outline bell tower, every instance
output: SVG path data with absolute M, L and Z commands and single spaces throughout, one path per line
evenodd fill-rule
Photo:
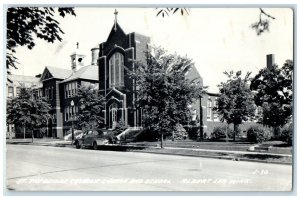
M 74 72 L 77 71 L 78 67 L 84 66 L 84 61 L 85 55 L 81 53 L 80 54 L 79 48 L 79 44 L 77 41 L 76 45 L 77 47 L 74 53 L 70 55 L 72 56 L 70 56 L 71 58 L 71 67 Z

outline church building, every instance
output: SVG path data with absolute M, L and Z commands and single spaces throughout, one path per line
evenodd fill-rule
M 132 33 L 126 34 L 116 21 L 106 41 L 101 43 L 99 46 L 99 56 L 98 60 L 99 68 L 99 89 L 102 94 L 106 98 L 104 115 L 105 121 L 105 127 L 113 129 L 116 125 L 117 122 L 122 120 L 126 125 L 133 127 L 141 126 L 141 113 L 143 111 L 135 106 L 136 94 L 136 86 L 133 79 L 129 78 L 129 71 L 134 71 L 136 67 L 134 61 L 145 61 L 145 55 L 144 53 L 147 49 L 150 42 L 150 38 L 146 36 L 136 33 Z

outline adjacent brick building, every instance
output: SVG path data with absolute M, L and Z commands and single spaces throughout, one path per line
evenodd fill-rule
M 30 76 L 19 75 L 15 75 L 11 74 L 12 75 L 8 75 L 8 80 L 6 86 L 6 91 L 7 101 L 18 96 L 20 91 L 21 86 L 22 87 L 29 88 L 36 88 L 41 86 L 41 84 L 38 77 Z M 8 124 L 7 127 L 6 137 L 9 138 L 13 138 L 18 137 L 16 138 L 24 137 L 24 129 L 21 127 L 16 126 L 12 124 Z M 30 135 L 31 133 L 28 131 L 29 132 L 25 133 L 25 137 Z

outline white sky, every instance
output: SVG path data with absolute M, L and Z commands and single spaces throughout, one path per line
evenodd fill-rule
M 271 20 L 270 27 L 270 32 L 265 32 L 261 36 L 257 36 L 255 31 L 249 26 L 258 20 L 259 16 L 259 8 L 191 8 L 188 16 L 182 16 L 178 14 L 163 18 L 160 16 L 156 17 L 157 12 L 152 8 L 117 8 L 118 12 L 118 22 L 126 33 L 133 32 L 137 32 L 150 36 L 154 45 L 159 45 L 165 48 L 171 52 L 175 52 L 192 58 L 199 72 L 204 80 L 204 85 L 209 86 L 209 92 L 218 92 L 217 84 L 227 79 L 222 72 L 232 70 L 236 71 L 241 69 L 244 73 L 250 70 L 254 76 L 258 70 L 266 66 L 266 54 L 275 54 L 275 61 L 280 67 L 284 63 L 286 59 L 293 59 L 293 13 L 291 9 L 285 8 L 264 8 L 265 11 L 277 19 Z M 106 40 L 114 22 L 114 8 L 82 8 L 76 7 L 75 11 L 77 16 L 68 16 L 65 18 L 59 18 L 64 33 L 62 43 L 57 42 L 53 44 L 48 43 L 40 39 L 36 40 L 36 45 L 33 50 L 29 50 L 23 47 L 17 49 L 17 56 L 21 64 L 18 70 L 12 70 L 13 74 L 34 75 L 41 73 L 46 65 L 64 68 L 71 69 L 70 54 L 76 49 L 76 42 L 79 42 L 81 51 L 87 56 L 86 64 L 90 64 L 91 60 L 91 48 Z
M 192 40 L 190 35 L 185 37 L 185 41 L 199 47 L 199 50 L 193 51 L 188 48 L 179 48 L 177 51 L 189 49 L 184 53 L 193 58 L 204 79 L 205 84 L 210 86 L 211 89 L 222 80 L 225 80 L 222 74 L 223 70 L 240 68 L 244 71 L 253 71 L 255 74 L 259 68 L 265 67 L 265 54 L 274 53 L 276 62 L 281 65 L 288 58 L 292 58 L 292 12 L 287 10 L 286 11 L 270 9 L 264 9 L 277 18 L 271 22 L 270 32 L 257 37 L 254 31 L 249 28 L 250 24 L 257 20 L 259 12 L 257 8 L 237 14 L 230 12 L 226 15 L 218 10 L 212 9 L 212 14 L 206 14 L 204 18 L 196 17 L 205 13 L 196 12 L 192 8 L 192 12 L 189 16 L 189 28 L 197 32 L 191 35 L 197 35 L 196 40 Z M 109 9 L 109 12 L 99 11 L 94 15 L 102 15 L 94 20 L 85 20 L 78 14 L 83 12 L 77 11 L 77 18 L 69 17 L 71 18 L 62 25 L 69 27 L 62 27 L 66 33 L 64 36 L 65 41 L 62 49 L 58 54 L 54 54 L 57 48 L 58 44 L 50 45 L 43 41 L 38 42 L 39 44 L 31 51 L 24 49 L 18 49 L 19 57 L 23 64 L 24 70 L 21 69 L 16 72 L 22 74 L 34 75 L 41 72 L 46 64 L 60 66 L 66 68 L 70 68 L 69 55 L 74 50 L 77 39 L 89 56 L 90 48 L 106 39 L 113 22 L 113 14 L 114 9 Z M 248 0 L 244 1 L 238 0 L 196 0 L 152 0 L 148 1 L 128 0 L 54 0 L 50 1 L 44 0 L 2 0 L 2 11 L 5 11 L 3 4 L 26 4 L 24 3 L 45 4 L 97 4 L 101 3 L 112 4 L 128 3 L 135 4 L 184 4 L 181 6 L 198 3 L 219 6 L 220 4 L 226 7 L 230 7 L 230 4 L 250 6 L 257 4 L 264 5 L 271 4 L 277 6 L 289 4 L 293 4 L 296 10 L 299 10 L 299 0 Z M 149 10 L 152 23 L 148 27 L 157 39 L 152 38 L 155 41 L 162 41 L 161 45 L 168 43 L 181 45 L 184 42 L 180 40 L 172 39 L 181 31 L 188 32 L 183 26 L 179 28 L 183 23 L 179 23 L 174 28 L 169 21 L 179 17 L 173 16 L 169 19 L 156 18 Z M 147 26 L 145 25 L 143 16 L 129 14 L 123 10 L 119 9 L 119 22 L 124 30 L 143 31 L 147 33 Z M 6 80 L 5 75 L 5 69 L 0 71 L 2 93 L 1 104 L 5 105 L 5 98 L 6 94 L 5 85 Z M 220 196 L 203 196 L 204 199 L 223 199 L 227 200 L 240 199 L 240 196 Z M 0 49 L 3 58 L 0 62 L 5 67 L 5 43 L 4 38 L 5 30 L 0 33 L 3 45 Z M 1 116 L 0 125 L 5 133 L 5 106 L 1 106 L 0 109 Z M 181 196 L 157 196 L 156 199 L 183 199 Z M 265 199 L 280 200 L 283 196 L 276 196 L 260 196 Z M 76 27 L 91 26 L 88 30 L 81 28 L 81 35 L 73 28 L 76 24 Z M 23 196 L 22 199 L 30 200 L 35 199 L 40 199 L 40 196 Z M 294 190 L 291 196 L 285 196 L 284 199 L 298 199 Z M 82 199 L 82 196 L 75 197 L 61 196 L 65 199 Z M 124 199 L 140 199 L 140 196 L 125 196 Z M 4 20 L 0 20 L 0 25 L 3 31 L 6 25 Z M 246 200 L 254 198 L 246 193 L 242 198 Z M 199 199 L 197 196 L 185 196 L 184 199 Z M 3 199 L 16 199 L 11 196 L 5 196 L 0 192 Z M 299 106 L 295 106 L 295 118 L 297 121 L 297 114 L 299 110 Z M 5 149 L 4 140 L 0 140 L 0 145 L 1 149 Z M 300 27 L 299 13 L 296 17 L 297 27 Z M 119 197 L 109 196 L 105 199 L 117 199 Z M 299 87 L 295 93 L 296 101 L 299 93 Z M 52 196 L 44 196 L 43 198 L 48 200 L 53 198 Z M 153 197 L 143 196 L 143 199 L 153 199 Z M 5 165 L 0 165 L 0 171 L 4 170 Z M 88 196 L 92 199 L 100 199 L 96 196 Z M 98 25 L 103 23 L 107 25 L 98 28 Z M 85 24 L 77 24 L 81 21 L 89 22 Z M 4 160 L 3 153 L 0 156 L 0 160 Z M 295 48 L 298 46 L 299 40 L 296 41 Z M 0 186 L 3 186 L 4 182 L 0 181 Z M 156 27 L 163 27 L 164 31 Z M 299 74 L 297 69 L 296 80 Z M 219 28 L 221 23 L 223 29 Z M 296 166 L 299 172 L 299 165 Z M 131 16 L 131 21 L 127 20 Z M 200 25 L 205 23 L 205 27 Z M 11 195 L 5 191 L 6 195 Z M 54 198 L 61 199 L 60 196 Z M 169 35 L 168 40 L 164 41 Z M 178 30 L 172 32 L 169 30 Z M 296 56 L 299 56 L 299 50 Z M 299 183 L 297 187 L 299 192 Z M 83 41 L 86 37 L 87 41 Z

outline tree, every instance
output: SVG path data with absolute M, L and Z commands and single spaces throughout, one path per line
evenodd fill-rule
M 259 20 L 256 22 L 252 23 L 250 27 L 255 30 L 257 35 L 259 36 L 263 33 L 267 31 L 269 31 L 270 22 L 270 18 L 272 20 L 276 20 L 274 19 L 276 18 L 266 12 L 264 9 L 260 8 L 259 9 L 260 13 L 259 14 Z M 163 18 L 166 16 L 167 16 L 180 12 L 182 16 L 186 14 L 187 15 L 189 15 L 190 11 L 190 9 L 188 8 L 157 8 L 154 10 L 158 10 L 156 16 L 162 16 Z
M 157 16 L 161 15 L 162 17 L 169 16 L 169 14 L 174 14 L 178 12 L 179 10 L 181 14 L 182 15 L 186 14 L 188 15 L 190 11 L 190 9 L 188 8 L 157 8 L 154 10 L 158 10 L 157 15 L 155 16 Z
M 135 79 L 137 87 L 137 105 L 143 109 L 143 117 L 145 125 L 150 130 L 160 134 L 161 138 L 161 148 L 163 148 L 163 138 L 165 133 L 171 133 L 175 129 L 176 125 L 186 121 L 190 116 L 188 105 L 192 103 L 193 99 L 199 96 L 202 90 L 196 80 L 190 81 L 185 77 L 185 73 L 194 65 L 191 59 L 174 54 L 168 54 L 164 49 L 158 48 L 153 48 L 146 52 L 146 63 L 136 62 L 137 66 L 136 71 L 132 73 L 132 77 Z
M 268 31 L 269 31 L 269 27 L 270 21 L 269 19 L 275 20 L 275 17 L 272 16 L 268 14 L 261 8 L 259 8 L 260 12 L 259 16 L 259 20 L 251 25 L 251 28 L 255 30 L 258 36 L 262 34 L 263 32 Z M 265 16 L 265 18 L 264 18 L 261 16 Z
M 13 124 L 17 126 L 23 126 L 25 129 L 25 133 L 27 129 L 31 129 L 32 141 L 33 143 L 33 130 L 36 128 L 41 128 L 47 124 L 47 120 L 49 116 L 50 105 L 46 101 L 44 98 L 40 98 L 34 99 L 33 96 L 33 90 L 22 87 L 20 90 L 19 96 L 8 100 L 7 105 L 7 124 Z
M 274 134 L 276 135 L 278 128 L 281 127 L 291 120 L 292 112 L 292 108 L 293 94 L 292 90 L 293 76 L 293 61 L 287 60 L 284 64 L 282 68 L 278 68 L 277 64 L 261 69 L 257 75 L 252 79 L 250 88 L 254 91 L 255 95 L 254 97 L 256 106 L 262 106 L 262 114 L 258 118 L 259 122 L 263 124 L 274 128 Z
M 69 8 L 65 7 L 56 9 L 51 7 L 9 7 L 7 11 L 7 41 L 6 45 L 7 49 L 6 58 L 6 65 L 8 73 L 10 73 L 9 69 L 13 68 L 17 69 L 17 58 L 14 54 L 16 53 L 15 48 L 19 46 L 25 46 L 29 49 L 32 49 L 35 45 L 35 37 L 45 40 L 52 43 L 57 40 L 62 42 L 61 34 L 65 34 L 59 26 L 59 22 L 55 19 L 54 15 L 57 13 L 62 17 L 64 17 L 69 14 L 76 16 L 73 8 Z
M 233 139 L 235 142 L 236 135 L 238 131 L 238 127 L 243 121 L 247 121 L 252 118 L 255 114 L 255 105 L 253 99 L 253 95 L 250 89 L 249 84 L 250 79 L 249 78 L 250 74 L 249 71 L 243 79 L 241 76 L 241 71 L 235 72 L 232 71 L 223 73 L 227 75 L 228 79 L 226 82 L 222 82 L 219 86 L 220 95 L 217 101 L 217 105 L 215 109 L 220 116 L 222 122 L 226 121 L 229 124 L 234 123 L 234 130 Z
M 103 97 L 99 94 L 98 89 L 94 87 L 91 85 L 87 86 L 81 86 L 78 90 L 78 96 L 79 100 L 78 104 L 79 106 L 78 113 L 76 117 L 77 122 L 78 120 L 77 126 L 80 128 L 87 130 L 93 130 L 93 131 L 101 125 L 103 124 L 104 120 L 102 116 L 104 114 L 102 113 L 104 106 L 103 107 L 105 98 Z

